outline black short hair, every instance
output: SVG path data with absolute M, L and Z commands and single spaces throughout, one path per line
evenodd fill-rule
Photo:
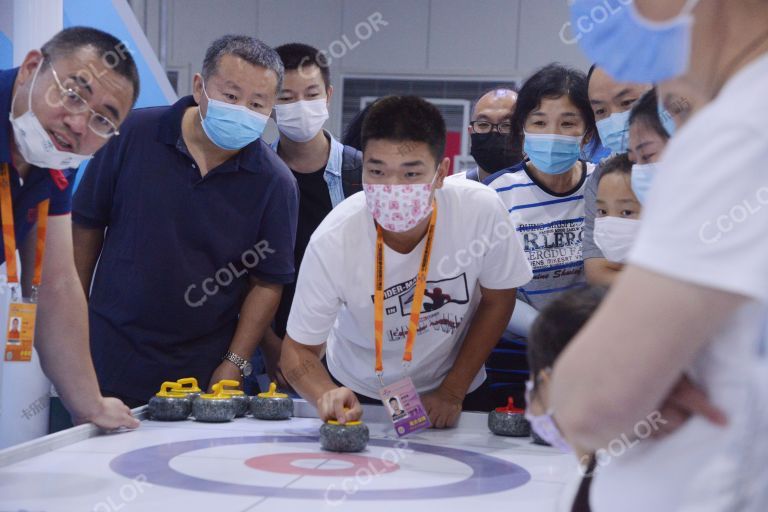
M 107 67 L 128 80 L 131 84 L 133 89 L 132 104 L 136 102 L 140 92 L 140 80 L 138 70 L 134 59 L 125 43 L 109 33 L 91 27 L 73 26 L 62 30 L 56 34 L 41 47 L 41 52 L 45 59 L 46 65 L 60 58 L 65 57 L 82 48 L 92 48 Z
M 600 179 L 601 180 L 606 176 L 612 174 L 621 174 L 627 177 L 631 176 L 633 162 L 629 158 L 628 153 L 622 153 L 610 157 L 603 161 L 600 166 L 601 170 Z
M 226 35 L 217 39 L 208 47 L 203 61 L 202 76 L 206 80 L 216 72 L 219 61 L 221 57 L 228 54 L 236 56 L 255 66 L 259 66 L 272 71 L 277 75 L 277 91 L 281 90 L 284 72 L 283 64 L 275 50 L 257 38 L 244 35 Z
M 405 143 L 412 142 L 422 142 L 427 144 L 437 164 L 441 161 L 444 154 L 446 142 L 446 127 L 445 122 L 439 110 L 433 104 L 417 96 L 388 96 L 378 100 L 372 107 L 364 119 L 362 128 L 361 149 L 364 150 L 369 140 L 378 139 Z
M 302 43 L 289 43 L 280 46 L 275 49 L 283 63 L 285 70 L 295 70 L 314 65 L 319 68 L 327 91 L 331 84 L 330 77 L 330 70 L 328 60 L 325 53 L 312 46 Z
M 643 122 L 645 126 L 654 131 L 665 140 L 669 139 L 670 135 L 666 130 L 663 125 L 659 115 L 657 88 L 654 87 L 641 96 L 631 109 L 628 122 L 630 126 L 637 121 Z
M 531 375 L 535 378 L 541 370 L 554 366 L 555 362 L 561 353 L 598 308 L 606 293 L 606 289 L 601 287 L 589 286 L 570 290 L 564 293 L 544 307 L 532 325 L 528 338 L 527 355 Z
M 395 403 L 399 403 L 399 402 L 396 397 L 392 397 L 389 399 L 389 403 L 392 403 L 390 402 L 395 401 Z
M 512 120 L 514 136 L 522 137 L 526 120 L 529 114 L 540 106 L 543 99 L 556 99 L 566 95 L 580 112 L 583 118 L 586 128 L 583 140 L 590 140 L 596 133 L 595 119 L 588 95 L 587 78 L 583 72 L 557 63 L 552 63 L 540 69 L 525 81 L 519 92 L 516 107 Z

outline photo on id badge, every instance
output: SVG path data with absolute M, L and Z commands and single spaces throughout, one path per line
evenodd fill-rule
M 16 345 L 20 344 L 21 331 L 22 327 L 22 322 L 21 318 L 17 317 L 12 317 L 9 322 L 9 326 L 7 335 L 7 339 L 9 344 Z
M 392 420 L 394 422 L 406 417 L 408 413 L 403 409 L 402 404 L 398 396 L 391 396 L 388 401 L 387 406 L 391 414 Z

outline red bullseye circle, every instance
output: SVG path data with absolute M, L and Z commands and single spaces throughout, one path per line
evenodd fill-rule
M 364 470 L 374 474 L 380 474 L 392 472 L 401 468 L 395 463 L 372 457 L 348 454 L 312 453 L 280 453 L 254 457 L 246 460 L 245 464 L 251 468 L 259 470 L 277 473 L 308 476 L 326 476 L 330 477 L 345 476 L 356 476 L 359 472 Z M 323 461 L 344 462 L 352 466 L 342 468 L 331 468 L 323 469 Z M 293 464 L 299 461 L 305 461 L 310 459 L 319 460 L 318 465 L 313 468 L 301 467 Z

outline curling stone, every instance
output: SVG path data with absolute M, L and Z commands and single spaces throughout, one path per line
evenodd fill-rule
M 181 385 L 180 391 L 187 394 L 191 401 L 193 402 L 199 397 L 202 392 L 198 385 L 197 379 L 192 377 L 188 378 L 183 378 L 176 381 Z
M 222 380 L 218 383 L 213 385 L 212 388 L 214 394 L 222 394 L 231 398 L 235 402 L 236 410 L 236 417 L 244 417 L 249 408 L 250 400 L 241 389 L 237 389 L 239 386 L 239 382 L 234 380 Z M 227 389 L 227 387 L 232 388 L 236 389 Z
M 329 420 L 320 427 L 320 442 L 323 449 L 336 452 L 358 452 L 364 450 L 369 440 L 369 431 L 367 426 L 363 423 L 359 421 L 351 421 L 341 424 L 335 420 Z
M 228 422 L 235 418 L 236 410 L 236 405 L 233 399 L 227 395 L 220 393 L 216 394 L 213 393 L 209 394 L 202 394 L 192 402 L 192 415 L 196 421 L 205 422 Z
M 530 425 L 524 415 L 524 410 L 515 407 L 513 398 L 509 396 L 507 406 L 498 408 L 488 414 L 488 428 L 496 435 L 516 437 L 526 437 L 530 435 L 531 430 Z
M 251 412 L 255 418 L 267 420 L 282 420 L 290 418 L 293 414 L 293 400 L 286 394 L 276 392 L 276 384 L 272 381 L 268 392 L 260 393 L 251 399 L 250 408 Z
M 192 402 L 186 393 L 178 392 L 182 385 L 176 382 L 164 382 L 159 392 L 149 400 L 147 410 L 150 418 L 154 420 L 163 421 L 174 421 L 185 420 L 190 415 L 192 407 Z

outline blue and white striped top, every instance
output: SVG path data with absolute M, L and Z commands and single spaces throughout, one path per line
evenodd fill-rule
M 527 285 L 519 288 L 519 298 L 530 304 L 538 310 L 566 290 L 585 284 L 582 251 L 582 243 L 585 213 L 584 190 L 586 179 L 596 169 L 593 164 L 582 162 L 582 176 L 577 186 L 565 193 L 557 193 L 549 189 L 530 174 L 525 163 L 499 172 L 489 177 L 484 183 L 497 192 L 511 215 L 535 276 Z

